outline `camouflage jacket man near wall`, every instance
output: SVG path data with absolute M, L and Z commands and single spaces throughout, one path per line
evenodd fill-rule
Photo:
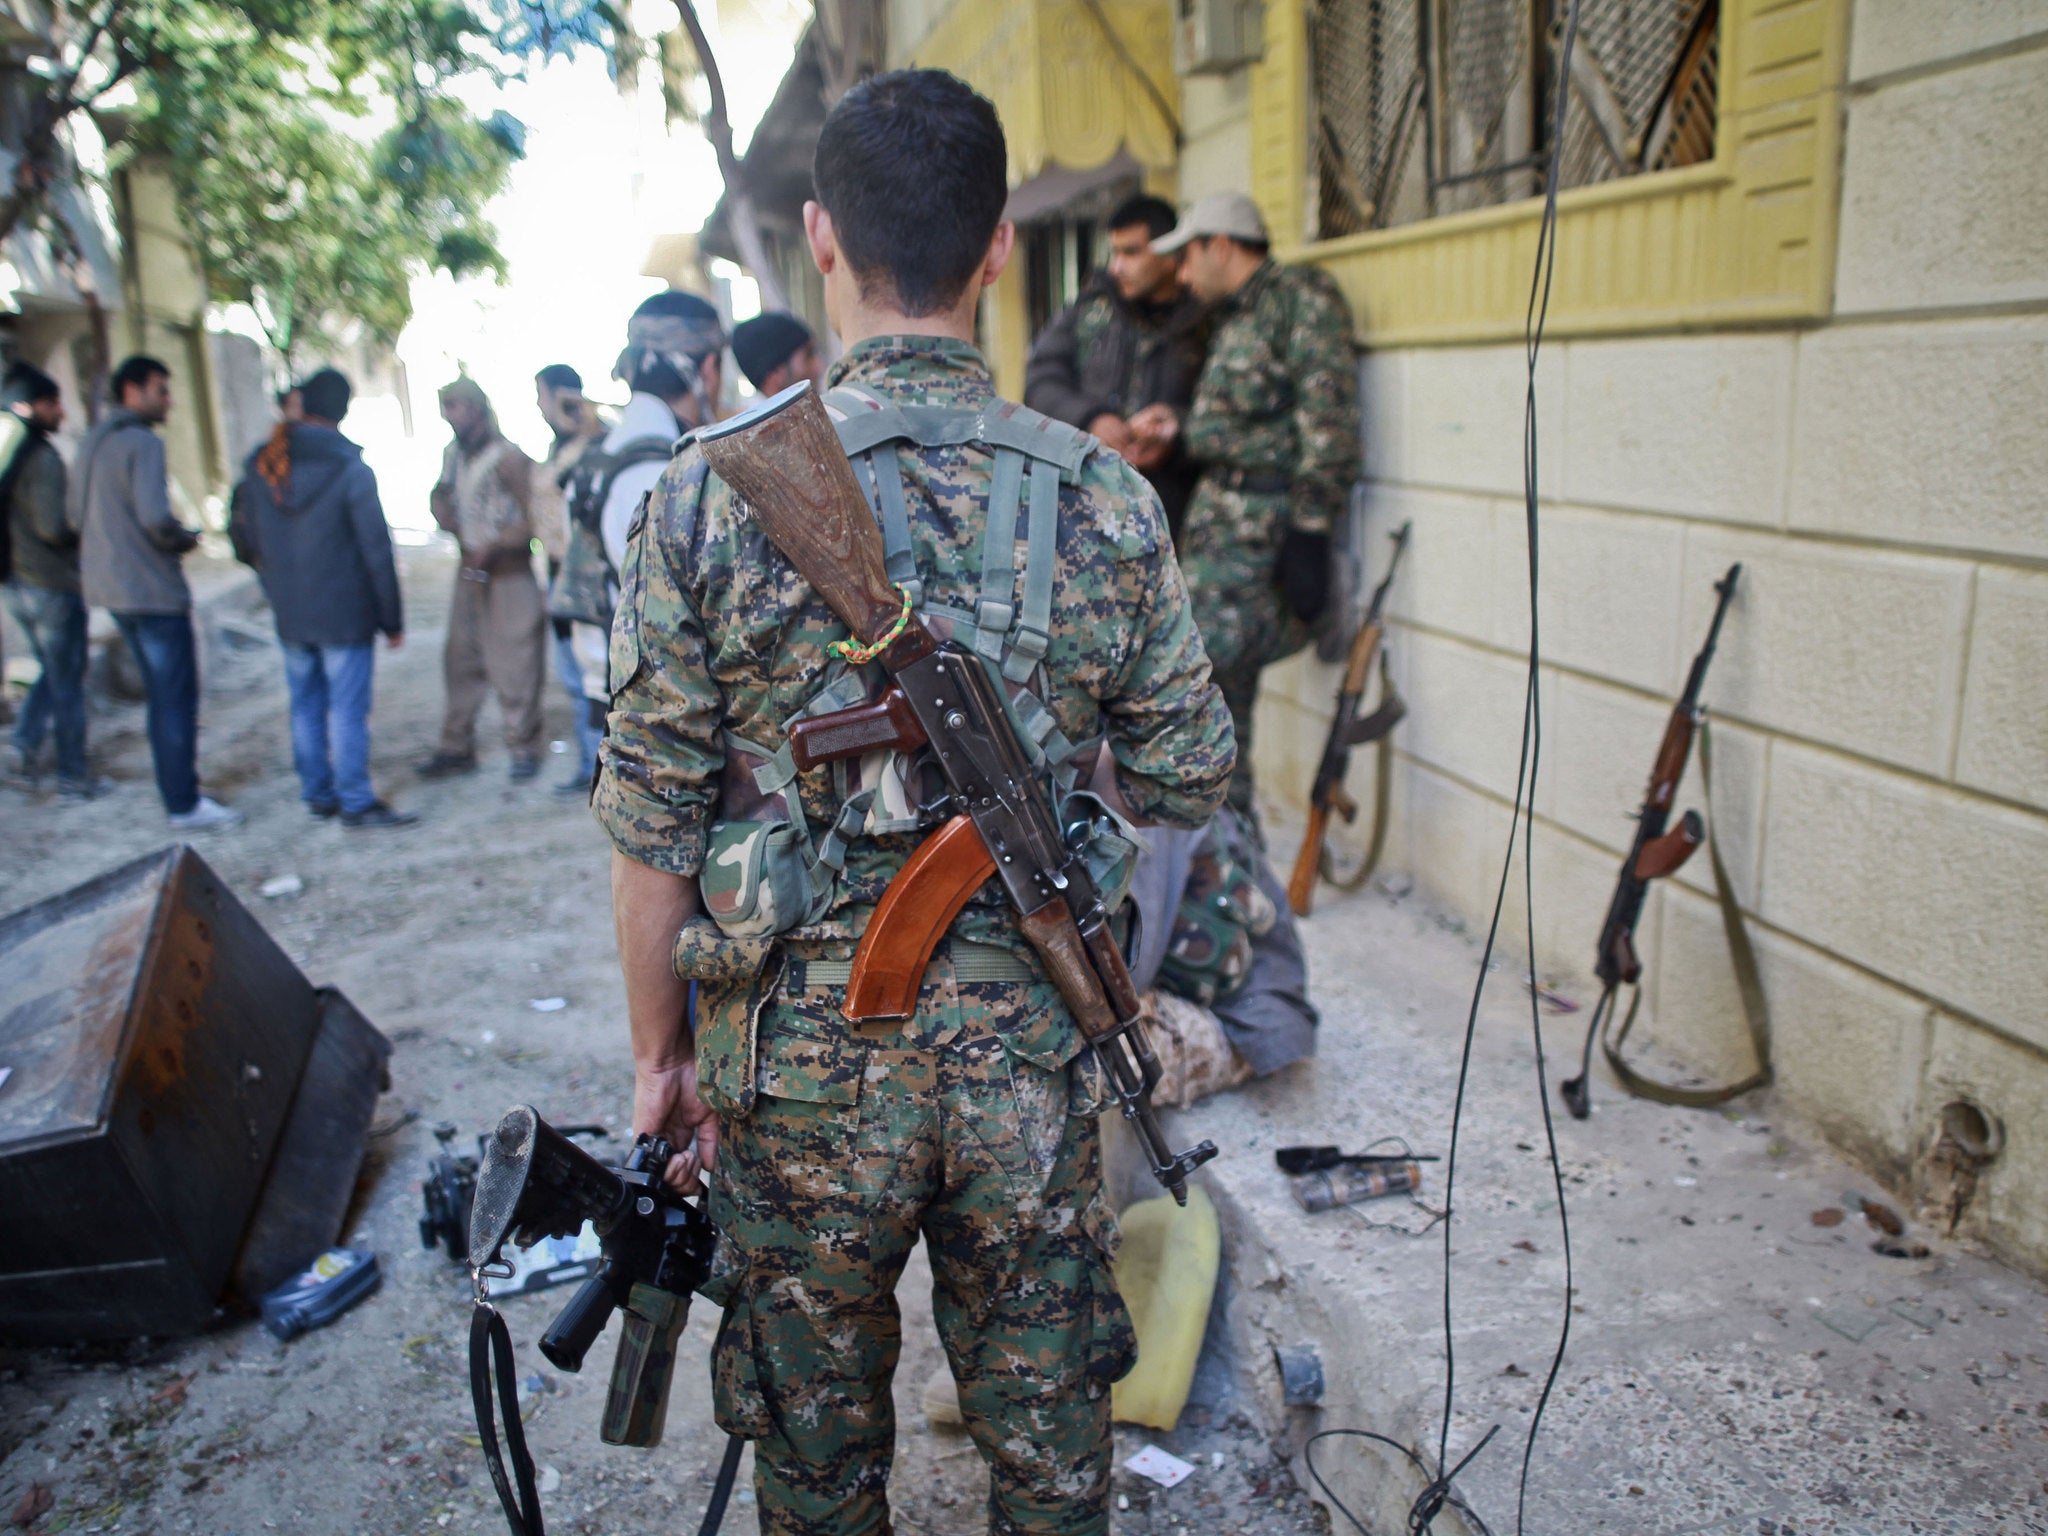
M 1025 379 L 1025 404 L 1088 431 L 1139 468 L 1159 493 L 1177 544 L 1198 471 L 1182 444 L 1170 436 L 1142 437 L 1131 430 L 1130 419 L 1147 406 L 1162 404 L 1183 415 L 1191 403 L 1207 346 L 1208 322 L 1205 307 L 1182 285 L 1179 258 L 1154 254 L 1151 241 L 1169 232 L 1176 219 L 1171 205 L 1143 193 L 1126 200 L 1109 215 L 1109 262 L 1074 303 L 1057 315 L 1032 346 Z
M 1262 668 L 1302 648 L 1327 599 L 1331 529 L 1344 512 L 1361 457 L 1357 365 L 1348 310 L 1333 281 L 1317 268 L 1279 265 L 1268 257 L 1266 229 L 1255 205 L 1241 194 L 1221 194 L 1199 201 L 1154 250 L 1183 253 L 1183 278 L 1196 296 L 1214 305 L 1209 353 L 1192 405 L 1178 425 L 1187 452 L 1202 468 L 1179 547 L 1197 619 L 1236 728 L 1239 754 L 1230 796 L 1233 805 L 1252 808 L 1251 715 Z M 1175 422 L 1156 408 L 1132 422 L 1140 432 L 1172 431 Z
M 686 1191 L 704 1174 L 723 1241 L 706 1294 L 726 1311 L 713 1361 L 719 1424 L 754 1441 L 761 1530 L 771 1536 L 852 1536 L 889 1529 L 886 1482 L 895 1437 L 889 1385 L 901 1344 L 893 1289 L 920 1234 L 934 1255 L 934 1308 L 970 1431 L 992 1470 L 991 1531 L 1105 1536 L 1110 1465 L 1109 1384 L 1132 1364 L 1135 1342 L 1109 1270 L 1116 1225 L 1102 1194 L 1098 1134 L 1076 1026 L 990 888 L 967 907 L 936 954 L 909 1022 L 855 1029 L 840 1012 L 848 960 L 882 893 L 919 841 L 914 830 L 854 830 L 843 845 L 844 871 L 780 938 L 739 938 L 719 885 L 735 817 L 753 817 L 785 725 L 834 672 L 825 646 L 847 632 L 690 448 L 669 467 L 628 544 L 612 641 L 612 709 L 594 808 L 615 844 L 612 885 L 636 1061 L 635 1126 L 685 1148 L 668 1173 Z M 972 338 L 977 294 L 1002 271 L 1015 231 L 1003 223 L 1005 142 L 992 106 L 948 74 L 919 71 L 879 75 L 846 94 L 823 125 L 806 225 L 834 327 L 849 347 L 829 378 L 837 409 L 1043 429 L 1071 448 L 1071 471 L 1042 482 L 1052 497 L 1053 602 L 1033 692 L 1068 739 L 1083 780 L 1137 819 L 1199 826 L 1221 801 L 1233 757 L 1227 713 L 1213 685 L 1156 499 L 1132 469 L 1082 435 L 997 400 Z M 987 436 L 964 442 L 896 438 L 910 564 L 891 567 L 930 613 L 1004 611 L 988 594 L 983 545 L 997 478 Z M 811 828 L 844 827 L 845 781 L 827 766 L 787 783 Z M 723 931 L 699 914 L 699 877 L 707 882 Z M 870 477 L 889 472 L 879 448 L 856 461 Z M 685 975 L 699 984 L 694 1022 L 685 1018 Z

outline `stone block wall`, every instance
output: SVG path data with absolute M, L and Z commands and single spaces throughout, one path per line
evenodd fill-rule
M 2038 1273 L 2048 1268 L 2048 911 L 2048 131 L 2048 5 L 2035 0 L 1930 8 L 1900 0 L 1860 0 L 1853 11 L 1834 313 L 1819 326 L 1548 342 L 1539 374 L 1544 757 L 1536 795 L 1537 960 L 1542 971 L 1590 999 L 1592 948 L 1668 708 L 1711 616 L 1712 582 L 1736 559 L 1744 573 L 1704 695 L 1716 721 L 1713 824 L 1759 950 L 1776 1032 L 1779 1100 L 1910 1198 L 1945 1104 L 1966 1097 L 2003 1121 L 2007 1147 L 1985 1171 L 1962 1228 Z M 1363 363 L 1375 580 L 1388 529 L 1412 517 L 1415 538 L 1392 600 L 1391 659 L 1412 713 L 1399 729 L 1388 862 L 1453 911 L 1483 922 L 1498 879 L 1516 767 L 1528 616 L 1521 496 L 1522 351 L 1517 345 L 1384 351 Z M 1704 856 L 1654 894 L 1643 918 L 1646 1036 L 1712 1075 L 1747 1071 L 1744 1029 Z M 1297 805 L 1309 782 L 1335 671 L 1302 659 L 1269 672 L 1258 737 L 1263 792 Z M 1697 757 L 1678 804 L 1705 807 Z

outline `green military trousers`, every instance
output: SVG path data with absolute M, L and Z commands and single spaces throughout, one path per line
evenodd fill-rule
M 928 973 L 914 1020 L 858 1031 L 838 1014 L 839 987 L 778 988 L 759 1013 L 752 1108 L 724 1118 L 710 1206 L 725 1245 L 707 1296 L 727 1308 L 713 1356 L 718 1423 L 753 1441 L 762 1536 L 883 1536 L 891 1530 L 886 1488 L 896 1434 L 890 1385 L 902 1342 L 895 1287 L 916 1240 L 926 1238 L 934 1273 L 934 1311 L 969 1430 L 991 1469 L 990 1532 L 1101 1536 L 1108 1530 L 1110 1384 L 1134 1363 L 1135 1338 L 1110 1272 L 1115 1222 L 1102 1193 L 1098 1121 L 1070 1105 L 1071 1024 L 1044 983 L 955 983 L 943 955 Z
M 1228 490 L 1205 477 L 1198 485 L 1187 512 L 1180 560 L 1188 588 L 1192 615 L 1210 658 L 1213 676 L 1231 715 L 1238 752 L 1229 792 L 1229 803 L 1248 813 L 1253 811 L 1253 716 L 1261 672 L 1268 665 L 1300 650 L 1309 640 L 1309 629 L 1289 611 L 1276 582 L 1276 559 L 1289 514 L 1287 495 Z

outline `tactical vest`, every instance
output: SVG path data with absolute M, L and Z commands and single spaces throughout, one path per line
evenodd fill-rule
M 1033 767 L 1051 790 L 1063 829 L 1072 827 L 1111 906 L 1122 898 L 1135 850 L 1127 828 L 1096 796 L 1075 788 L 1074 751 L 1044 701 L 1050 684 L 1042 665 L 1050 643 L 1061 484 L 1074 482 L 1097 441 L 1079 430 L 1012 403 L 981 409 L 893 405 L 859 387 L 841 386 L 823 397 L 883 534 L 886 570 L 933 633 L 983 658 Z M 811 828 L 797 792 L 797 769 L 787 742 L 771 753 L 728 732 L 719 821 L 713 825 L 700 886 L 706 912 L 729 937 L 852 938 L 843 926 L 823 924 L 852 842 L 860 836 L 913 831 L 924 825 L 922 784 L 913 781 L 912 762 L 890 751 L 832 764 L 838 815 L 826 827 Z M 972 610 L 926 601 L 916 562 L 898 450 L 907 443 L 912 451 L 973 444 L 993 452 L 979 593 Z M 835 659 L 819 688 L 793 719 L 825 714 L 866 702 L 887 682 L 878 662 L 855 668 Z M 1021 523 L 1027 551 L 1020 587 L 1014 554 Z
M 602 513 L 618 476 L 632 466 L 658 461 L 665 462 L 689 441 L 687 433 L 679 440 L 661 434 L 634 437 L 608 453 L 601 445 L 586 449 L 571 469 L 563 485 L 568 526 L 568 541 L 561 568 L 550 594 L 550 617 L 609 629 L 618 599 L 618 577 L 602 540 Z

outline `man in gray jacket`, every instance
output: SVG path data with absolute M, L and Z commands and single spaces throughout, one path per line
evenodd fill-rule
M 229 532 L 238 557 L 258 571 L 274 615 L 290 689 L 293 756 L 307 810 L 317 819 L 338 818 L 349 829 L 400 827 L 416 822 L 416 814 L 394 810 L 375 795 L 369 768 L 369 730 L 375 639 L 381 633 L 393 650 L 404 642 L 403 615 L 392 546 L 374 475 L 362 458 L 361 449 L 337 429 L 350 404 L 351 388 L 344 375 L 328 367 L 296 385 L 302 414 L 251 455 L 234 497 Z
M 198 672 L 190 592 L 181 567 L 182 557 L 197 545 L 199 534 L 178 521 L 170 507 L 165 448 L 155 430 L 171 410 L 170 369 L 156 358 L 136 354 L 120 363 L 109 383 L 116 405 L 87 435 L 79 448 L 67 506 L 69 524 L 79 536 L 84 600 L 110 610 L 141 673 L 147 702 L 147 727 L 158 790 L 173 829 L 184 831 L 224 828 L 239 824 L 243 816 L 201 793 L 197 774 Z

